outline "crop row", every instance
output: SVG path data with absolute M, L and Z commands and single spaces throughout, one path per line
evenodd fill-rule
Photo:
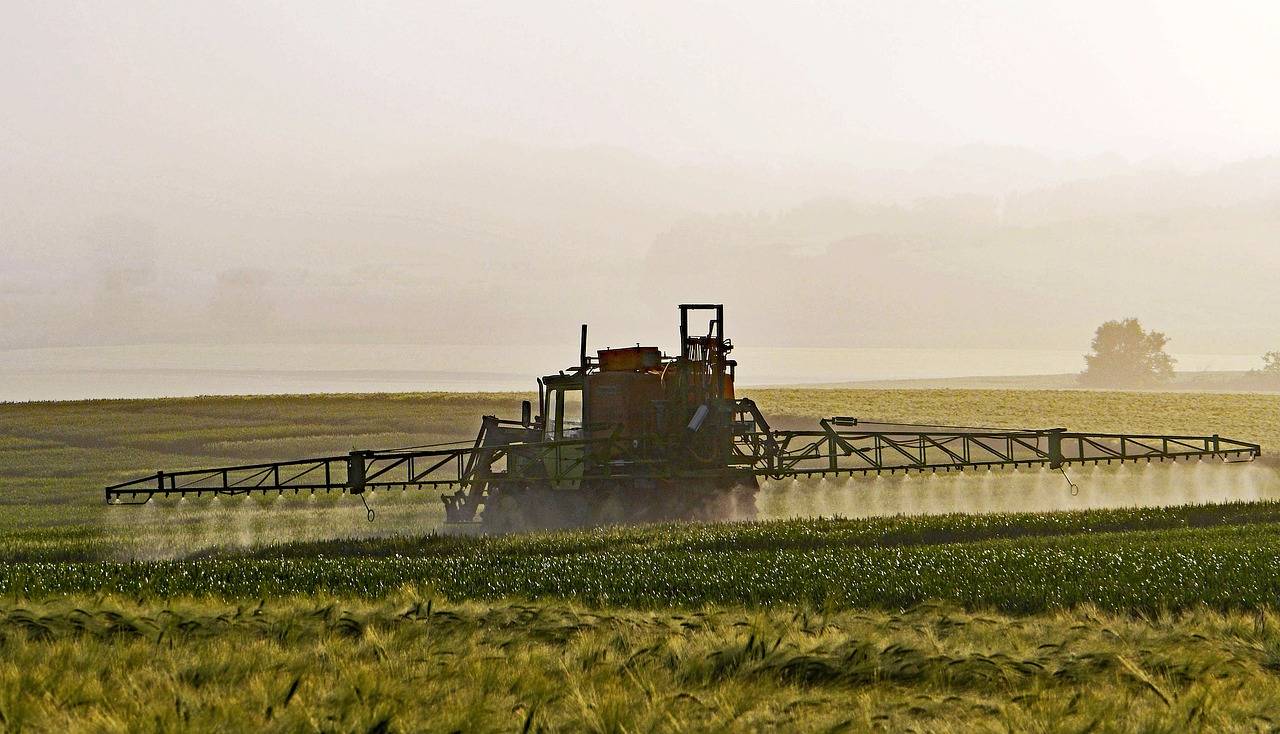
M 260 558 L 310 558 L 318 555 L 351 557 L 378 556 L 442 557 L 482 553 L 545 556 L 639 549 L 700 552 L 842 548 L 961 543 L 1000 539 L 1280 523 L 1280 502 L 1262 502 L 1146 508 L 1119 508 L 1063 512 L 963 514 L 861 518 L 800 518 L 749 523 L 619 527 L 568 532 L 495 537 L 400 535 L 374 538 L 334 537 L 353 528 L 338 521 L 364 517 L 349 507 L 350 498 L 323 496 L 275 507 L 273 497 L 263 501 L 271 507 L 229 509 L 215 505 L 159 508 L 146 517 L 126 508 L 120 511 L 124 522 L 117 525 L 36 527 L 0 532 L 0 558 L 8 562 L 117 560 L 227 554 Z M 437 505 L 433 498 L 410 496 L 381 507 L 379 517 L 406 527 L 421 526 Z M 320 524 L 295 533 L 290 524 Z
M 964 514 L 856 518 L 807 518 L 738 523 L 625 526 L 581 531 L 493 537 L 433 535 L 415 537 L 397 536 L 367 539 L 343 539 L 259 546 L 245 553 L 258 558 L 307 558 L 317 556 L 446 556 L 485 553 L 507 556 L 553 556 L 646 549 L 700 554 L 751 550 L 806 550 L 965 543 L 989 540 L 1129 532 L 1139 530 L 1164 530 L 1280 523 L 1280 502 L 1255 502 L 1146 508 L 1118 508 L 1060 512 Z
M 1113 610 L 1181 609 L 1202 605 L 1225 609 L 1273 606 L 1280 602 L 1280 572 L 1277 568 L 1277 529 L 1267 525 L 925 546 L 714 551 L 639 548 L 564 555 L 536 555 L 489 552 L 430 557 L 329 557 L 262 559 L 220 557 L 167 562 L 10 564 L 0 572 L 0 594 L 39 598 L 55 594 L 108 592 L 161 597 L 196 594 L 243 598 L 323 592 L 378 598 L 408 585 L 433 589 L 449 598 L 572 598 L 590 603 L 649 607 L 731 603 L 753 605 L 781 603 L 808 606 L 903 608 L 931 599 L 948 599 L 966 606 L 1025 612 L 1089 603 Z

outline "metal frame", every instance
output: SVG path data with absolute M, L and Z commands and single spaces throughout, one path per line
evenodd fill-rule
M 914 431 L 892 430 L 838 431 L 824 420 L 824 431 L 791 431 L 773 432 L 780 450 L 762 455 L 748 436 L 734 446 L 740 457 L 762 460 L 767 466 L 755 473 L 773 478 L 923 471 L 953 471 L 973 468 L 1040 465 L 1055 469 L 1069 464 L 1157 461 L 1203 458 L 1250 460 L 1261 455 L 1260 445 L 1215 436 L 1193 436 L 1073 433 L 1059 429 L 996 431 Z
M 673 479 L 715 476 L 724 470 L 676 469 L 671 462 L 655 460 L 660 437 L 644 440 L 611 437 L 486 446 L 478 439 L 472 446 L 418 450 L 358 451 L 345 455 L 174 472 L 161 472 L 105 487 L 105 500 L 111 504 L 143 504 L 155 496 L 220 495 L 226 496 L 294 492 L 344 492 L 358 495 L 368 490 L 451 488 L 466 489 L 492 484 L 536 481 L 575 486 L 581 481 L 627 478 Z M 1067 464 L 1157 461 L 1203 458 L 1250 460 L 1261 455 L 1260 445 L 1221 437 L 1067 432 L 1061 429 L 1025 430 L 855 430 L 854 418 L 823 419 L 820 431 L 770 431 L 753 404 L 740 410 L 748 419 L 735 422 L 744 430 L 736 430 L 727 468 L 773 479 L 919 471 L 956 471 L 968 469 L 1043 465 L 1054 469 Z M 550 467 L 545 477 L 513 476 L 503 471 L 506 460 L 512 455 Z M 609 456 L 609 460 L 588 465 L 587 456 Z
M 653 435 L 628 435 L 626 427 L 595 422 L 588 381 L 601 364 L 587 353 L 587 325 L 582 326 L 578 365 L 538 380 L 539 417 L 533 418 L 531 404 L 523 402 L 520 422 L 484 415 L 475 442 L 349 453 L 318 458 L 157 473 L 105 487 L 107 504 L 144 504 L 157 496 L 246 496 L 252 494 L 338 492 L 360 495 L 372 490 L 447 489 L 441 496 L 448 524 L 480 522 L 479 508 L 504 495 L 519 498 L 529 489 L 551 488 L 568 502 L 590 502 L 593 491 L 628 483 L 674 493 L 704 487 L 726 490 L 762 477 L 776 479 L 878 473 L 941 471 L 1041 465 L 1056 469 L 1068 464 L 1216 458 L 1247 461 L 1262 455 L 1259 445 L 1213 436 L 1074 433 L 1061 429 L 1008 429 L 868 423 L 847 416 L 823 419 L 817 431 L 774 431 L 753 401 L 729 395 L 737 361 L 728 358 L 734 344 L 726 338 L 723 304 L 680 304 L 679 310 L 680 353 L 661 357 L 662 371 L 657 377 L 662 399 L 653 401 Z M 582 437 L 564 439 L 564 399 L 550 401 L 567 389 L 582 391 Z M 704 334 L 694 319 L 710 315 Z

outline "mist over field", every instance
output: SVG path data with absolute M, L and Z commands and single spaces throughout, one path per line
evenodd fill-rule
M 575 324 L 587 320 L 601 340 L 671 342 L 676 301 L 725 302 L 730 335 L 741 345 L 773 346 L 1084 349 L 1098 322 L 1132 315 L 1172 336 L 1175 351 L 1251 355 L 1279 347 L 1280 103 L 1263 93 L 1280 82 L 1280 9 L 1246 2 L 1201 6 L 1164 3 L 908 4 L 894 12 L 836 2 L 772 8 L 749 4 L 492 5 L 380 3 L 351 8 L 332 3 L 84 5 L 54 2 L 8 4 L 0 28 L 1 91 L 0 137 L 0 348 L 194 342 L 253 343 L 573 344 Z

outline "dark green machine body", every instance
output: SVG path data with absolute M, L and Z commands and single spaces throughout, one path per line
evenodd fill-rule
M 742 430 L 743 405 L 735 399 L 733 385 L 736 362 L 728 357 L 733 345 L 725 336 L 723 305 L 689 304 L 680 306 L 680 350 L 674 355 L 663 354 L 659 348 L 638 346 L 587 354 L 585 325 L 578 365 L 539 381 L 539 412 L 532 418 L 528 407 L 519 425 L 487 417 L 477 441 L 477 450 L 504 448 L 506 463 L 501 469 L 475 473 L 472 484 L 445 498 L 448 523 L 479 523 L 496 530 L 608 524 L 623 522 L 754 517 L 757 480 L 750 467 L 735 465 L 735 430 Z

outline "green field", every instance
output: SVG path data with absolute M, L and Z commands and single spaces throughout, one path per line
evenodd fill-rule
M 141 508 L 104 508 L 101 485 L 155 470 L 471 438 L 483 413 L 514 414 L 523 395 L 422 395 L 211 398 L 0 405 L 0 558 L 0 723 L 13 730 L 546 731 L 931 730 L 1097 731 L 1270 730 L 1280 727 L 1280 503 L 1275 465 L 1081 472 L 1081 484 L 1105 486 L 1109 505 L 1173 500 L 1179 507 L 1010 513 L 1023 495 L 1073 508 L 1060 478 L 1031 472 L 867 482 L 841 487 L 811 483 L 765 488 L 761 508 L 778 519 L 754 523 L 626 528 L 493 538 L 433 536 L 441 512 L 434 494 L 376 496 L 378 521 L 367 524 L 360 503 L 341 497 L 170 501 Z M 760 390 L 751 395 L 779 426 L 834 413 L 879 420 L 1182 433 L 1215 432 L 1280 448 L 1280 395 L 992 391 Z M 785 519 L 786 514 L 857 514 L 865 503 L 881 518 Z M 892 515 L 941 509 L 984 509 L 984 514 Z

